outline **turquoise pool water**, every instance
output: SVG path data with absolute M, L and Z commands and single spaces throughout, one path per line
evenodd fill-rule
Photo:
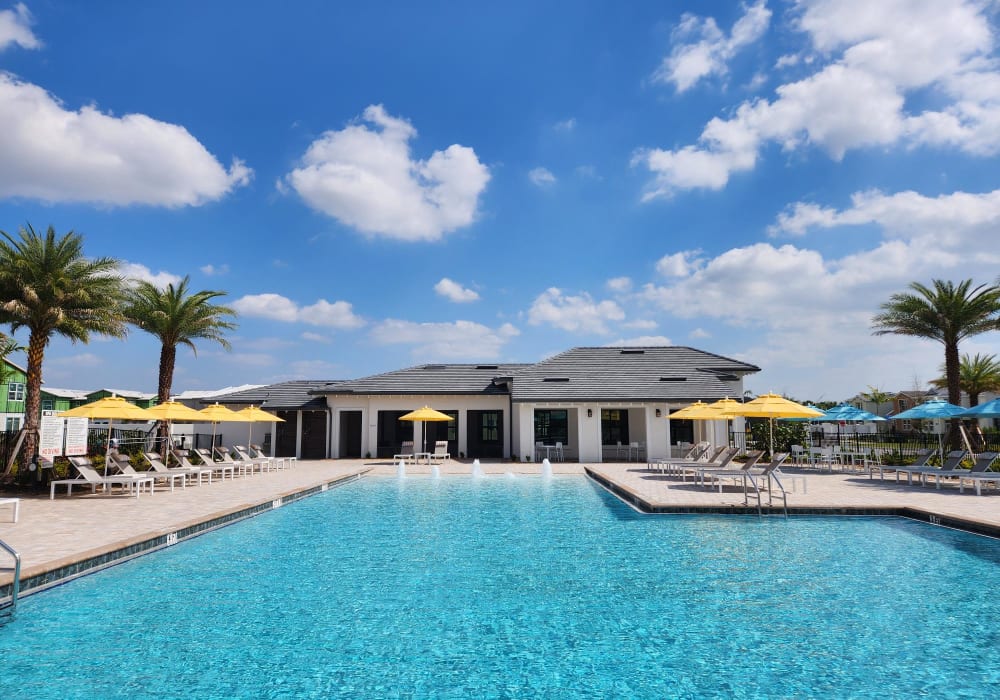
M 795 518 L 640 516 L 582 478 L 413 480 L 363 480 L 23 600 L 14 620 L 0 627 L 0 698 L 250 698 L 335 697 L 368 698 L 963 697 L 1000 697 L 1000 541 L 893 518 Z

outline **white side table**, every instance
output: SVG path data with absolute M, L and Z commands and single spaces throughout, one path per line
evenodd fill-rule
M 17 524 L 19 516 L 20 500 L 19 498 L 0 498 L 0 505 L 10 504 L 13 505 L 13 518 L 12 522 Z

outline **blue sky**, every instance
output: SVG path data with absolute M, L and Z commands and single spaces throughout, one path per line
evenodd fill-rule
M 241 316 L 230 353 L 210 345 L 179 352 L 174 391 L 297 379 L 351 378 L 430 361 L 535 361 L 575 345 L 686 344 L 760 365 L 748 388 L 819 400 L 844 399 L 872 385 L 889 390 L 913 388 L 937 376 L 943 353 L 933 342 L 870 335 L 870 318 L 891 293 L 934 278 L 995 282 L 1000 263 L 1000 65 L 997 50 L 997 4 L 983 0 L 826 0 L 723 2 L 554 2 L 458 3 L 68 2 L 41 0 L 0 6 L 0 230 L 13 232 L 24 223 L 84 234 L 87 254 L 116 256 L 129 276 L 165 283 L 190 275 L 194 289 L 222 289 Z M 159 346 L 153 338 L 134 330 L 126 341 L 97 339 L 83 346 L 52 339 L 43 376 L 50 387 L 155 390 Z M 962 351 L 997 352 L 997 335 L 968 340 Z

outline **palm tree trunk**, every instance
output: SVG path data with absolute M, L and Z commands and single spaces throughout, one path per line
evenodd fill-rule
M 25 439 L 21 454 L 21 464 L 22 468 L 32 461 L 37 452 L 38 446 L 38 435 L 40 416 L 40 390 L 42 382 L 42 369 L 45 348 L 48 342 L 48 334 L 32 332 L 29 337 L 25 404 Z
M 960 358 L 957 340 L 945 342 L 945 373 L 948 390 L 948 402 L 960 406 L 961 394 Z M 959 426 L 961 421 L 957 419 L 950 419 L 947 441 L 950 449 L 955 450 L 962 448 Z
M 162 403 L 169 401 L 172 388 L 172 379 L 175 367 L 176 351 L 176 347 L 162 344 L 159 363 L 158 388 L 158 401 Z M 169 437 L 166 422 L 161 421 L 158 432 L 160 438 L 163 442 L 165 455 L 167 451 L 166 448 Z

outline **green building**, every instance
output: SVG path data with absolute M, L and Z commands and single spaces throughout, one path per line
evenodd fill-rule
M 0 428 L 9 431 L 16 431 L 23 425 L 25 409 L 26 375 L 26 369 L 4 357 L 3 382 L 0 386 Z

